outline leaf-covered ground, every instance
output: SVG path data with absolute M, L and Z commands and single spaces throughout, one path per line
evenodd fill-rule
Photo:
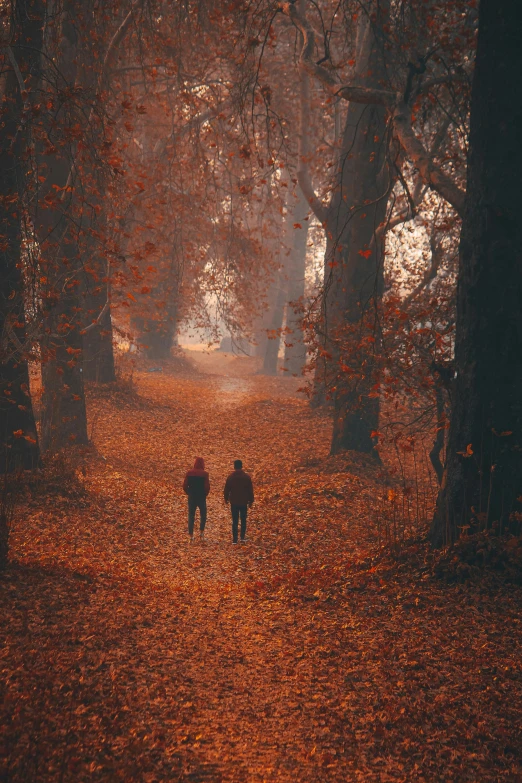
M 432 577 L 422 546 L 399 566 L 377 557 L 372 519 L 381 491 L 374 469 L 362 463 L 327 458 L 330 423 L 324 415 L 309 411 L 292 378 L 265 378 L 252 373 L 252 360 L 200 356 L 199 371 L 186 374 L 138 372 L 137 395 L 118 392 L 98 393 L 91 401 L 91 425 L 97 449 L 77 461 L 74 474 L 64 481 L 51 469 L 29 486 L 12 534 L 12 561 L 0 584 L 1 782 L 125 781 L 293 782 L 323 781 L 518 781 L 522 780 L 520 620 L 521 587 L 486 579 L 451 585 Z M 238 456 L 254 476 L 256 497 L 246 546 L 232 546 L 229 517 L 221 499 L 223 481 Z M 212 481 L 206 542 L 188 545 L 182 478 L 197 454 L 206 457 Z

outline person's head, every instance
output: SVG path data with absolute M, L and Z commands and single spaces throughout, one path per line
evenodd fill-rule
M 234 463 L 234 469 L 237 470 L 241 470 L 243 466 L 243 464 L 241 460 L 235 460 Z
M 198 469 L 203 470 L 205 469 L 205 463 L 203 458 L 201 457 L 196 457 L 194 465 L 194 469 Z

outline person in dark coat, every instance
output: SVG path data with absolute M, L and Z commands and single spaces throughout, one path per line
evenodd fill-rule
M 194 527 L 196 510 L 199 508 L 200 514 L 200 538 L 204 541 L 204 533 L 207 517 L 207 511 L 206 498 L 210 491 L 209 475 L 205 468 L 204 458 L 200 457 L 196 457 L 193 469 L 189 470 L 186 474 L 183 485 L 183 489 L 188 497 L 188 532 L 192 543 L 194 535 Z
M 230 503 L 231 507 L 233 544 L 238 544 L 238 528 L 239 518 L 241 521 L 241 535 L 240 539 L 242 543 L 246 540 L 247 517 L 247 511 L 252 505 L 254 501 L 254 496 L 252 480 L 250 476 L 242 469 L 242 461 L 237 459 L 234 463 L 234 470 L 227 478 L 224 489 L 224 497 L 225 503 Z

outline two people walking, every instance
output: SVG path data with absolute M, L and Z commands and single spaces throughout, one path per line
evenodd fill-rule
M 250 475 L 243 470 L 242 460 L 234 460 L 234 470 L 227 478 L 224 489 L 224 500 L 226 504 L 230 504 L 232 521 L 232 531 L 233 545 L 238 543 L 239 522 L 240 524 L 240 542 L 246 541 L 247 518 L 248 510 L 254 502 L 253 484 Z M 205 468 L 204 458 L 198 457 L 195 461 L 193 469 L 189 470 L 185 477 L 183 488 L 188 497 L 188 531 L 191 542 L 193 541 L 196 509 L 200 509 L 200 538 L 204 541 L 204 534 L 207 518 L 207 511 L 206 498 L 210 491 L 209 475 Z

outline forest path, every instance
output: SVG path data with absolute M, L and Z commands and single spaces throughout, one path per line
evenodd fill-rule
M 189 783 L 323 783 L 407 781 L 519 781 L 522 770 L 515 756 L 522 744 L 516 726 L 522 703 L 518 655 L 521 590 L 512 586 L 491 596 L 479 589 L 440 585 L 421 570 L 412 576 L 364 561 L 374 546 L 372 518 L 383 491 L 374 469 L 351 458 L 327 458 L 331 423 L 324 414 L 312 412 L 291 378 L 267 378 L 255 374 L 255 360 L 194 353 L 198 373 L 137 372 L 137 393 L 98 390 L 88 403 L 96 453 L 86 454 L 67 483 L 49 470 L 20 511 L 12 538 L 12 567 L 0 584 L 1 676 L 5 696 L 0 712 L 1 783 Z M 222 504 L 222 487 L 234 459 L 240 457 L 253 476 L 256 494 L 246 546 L 232 546 L 228 509 Z M 198 455 L 206 457 L 212 484 L 206 542 L 188 543 L 183 476 Z
M 299 662 L 306 655 L 309 635 L 301 625 L 295 607 L 256 599 L 256 587 L 282 573 L 280 548 L 299 546 L 275 504 L 265 502 L 279 479 L 281 492 L 304 456 L 328 451 L 329 423 L 322 417 L 311 414 L 295 379 L 255 376 L 253 360 L 215 354 L 193 353 L 200 376 L 184 379 L 166 374 L 140 373 L 137 385 L 141 399 L 152 402 L 151 408 L 126 421 L 125 438 L 118 438 L 119 422 L 106 422 L 96 441 L 106 460 L 109 482 L 114 468 L 121 480 L 122 496 L 115 497 L 113 488 L 105 493 L 120 508 L 128 503 L 130 527 L 140 541 L 139 564 L 148 582 L 168 596 L 153 608 L 158 634 L 150 633 L 144 646 L 170 684 L 163 706 L 169 709 L 170 750 L 174 753 L 176 772 L 190 780 L 235 781 L 294 780 L 297 768 L 307 764 L 307 755 L 315 751 L 317 739 L 302 711 L 304 703 L 313 704 L 318 695 L 314 685 L 304 682 L 305 692 L 296 701 L 293 697 Z M 222 499 L 223 484 L 235 458 L 241 458 L 253 477 L 257 501 L 249 516 L 248 543 L 244 546 L 232 546 L 230 514 Z M 186 496 L 180 491 L 184 474 L 198 454 L 205 457 L 212 487 L 208 502 L 209 514 L 205 542 L 188 543 L 186 524 Z M 152 520 L 157 541 L 148 541 Z M 173 614 L 171 621 L 162 616 L 161 607 Z M 335 676 L 329 687 L 338 688 Z

